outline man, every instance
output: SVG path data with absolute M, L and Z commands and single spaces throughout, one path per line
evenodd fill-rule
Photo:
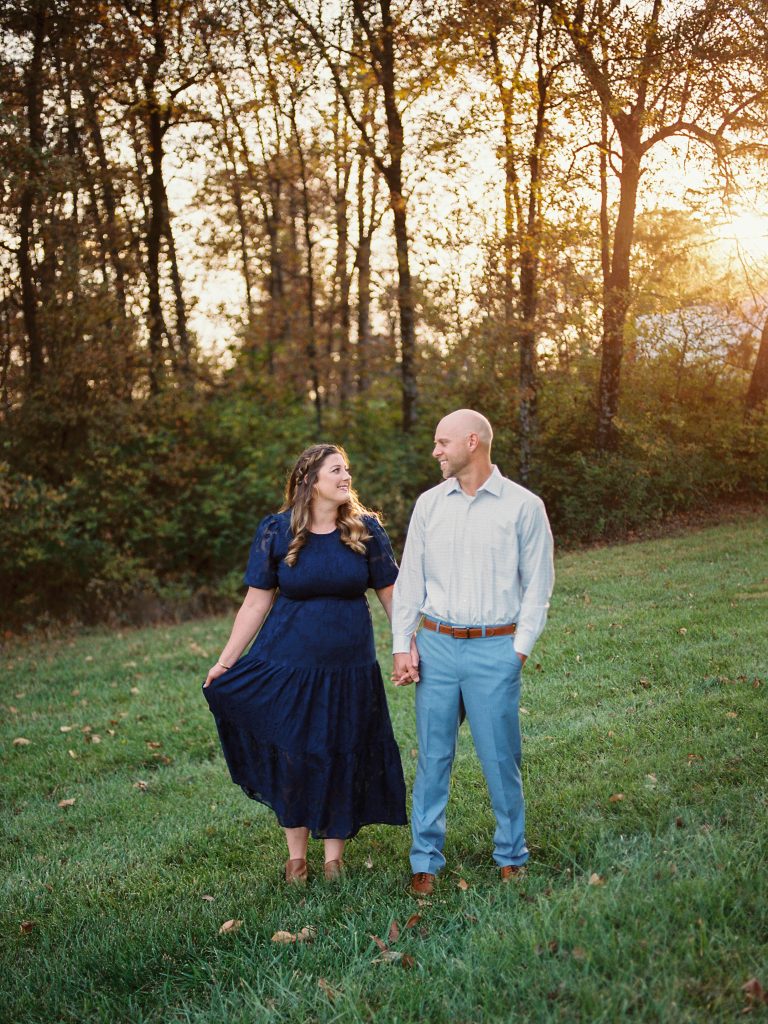
M 524 805 L 521 775 L 521 740 L 518 715 L 522 667 L 544 626 L 554 579 L 552 536 L 542 500 L 502 475 L 491 462 L 492 427 L 485 416 L 464 408 L 447 415 L 437 426 L 433 455 L 438 461 L 445 481 L 420 496 L 413 511 L 394 595 L 392 623 L 395 685 L 417 682 L 416 714 L 419 751 L 412 806 L 411 889 L 418 896 L 432 893 L 436 874 L 444 867 L 445 812 L 461 711 L 465 709 L 495 814 L 494 857 L 504 882 L 519 876 L 528 857 L 524 833 Z

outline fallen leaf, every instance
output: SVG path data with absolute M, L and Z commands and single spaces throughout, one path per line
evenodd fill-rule
M 296 940 L 299 942 L 304 942 L 309 943 L 315 940 L 317 936 L 317 929 L 313 926 L 305 926 L 296 934 Z
M 13 740 L 13 745 L 17 747 L 21 747 L 31 745 L 32 741 L 24 737 L 18 737 Z
M 641 686 L 645 689 L 650 689 L 652 684 L 647 678 L 640 678 L 639 682 Z
M 317 985 L 330 1001 L 334 1002 L 339 993 L 323 978 L 318 978 Z
M 147 741 L 146 746 L 151 749 L 158 749 L 162 747 L 162 743 L 158 741 Z
M 375 963 L 398 962 L 402 960 L 404 955 L 401 951 L 385 949 L 371 962 Z
M 377 946 L 381 951 L 385 951 L 389 948 L 387 944 L 381 939 L 377 936 L 371 933 L 370 936 Z
M 68 751 L 68 755 L 73 759 L 78 759 L 78 755 L 73 749 L 69 749 Z
M 522 706 L 519 707 L 519 712 L 522 714 L 526 714 L 526 715 L 530 714 L 530 710 Z
M 8 708 L 9 713 L 14 714 L 18 714 L 18 708 L 12 705 L 9 705 Z
M 687 634 L 687 628 L 683 627 L 679 629 L 678 630 L 678 634 L 683 636 Z
M 404 954 L 400 962 L 402 967 L 406 969 L 411 969 L 415 965 L 415 961 L 413 957 L 408 954 Z
M 586 959 L 587 953 L 582 947 L 577 946 L 572 949 L 571 954 L 574 959 L 578 961 L 582 961 Z
M 388 935 L 388 940 L 392 943 L 397 942 L 400 934 L 399 926 L 396 920 L 393 920 L 390 927 Z
M 64 726 L 60 726 L 60 732 L 65 733 L 71 732 L 74 727 L 70 725 L 66 725 Z
M 284 930 L 276 931 L 271 938 L 271 942 L 287 944 L 296 943 L 296 935 L 290 932 Z M 231 924 L 233 922 L 227 922 Z
M 404 931 L 412 928 L 421 921 L 421 914 L 415 913 L 409 917 L 404 926 Z
M 137 788 L 139 790 L 143 792 L 147 791 L 148 787 L 148 783 L 143 780 L 139 780 L 133 784 L 133 788 Z
M 744 991 L 749 1001 L 756 1003 L 762 1002 L 768 1004 L 768 995 L 760 982 L 756 977 L 751 978 L 740 987 Z
M 683 828 L 684 826 L 684 822 L 683 818 L 678 816 L 677 818 L 676 816 L 675 823 L 677 828 Z
M 130 688 L 130 693 L 134 695 L 139 694 L 140 692 L 139 688 L 134 686 Z
M 605 881 L 604 877 L 596 873 L 591 873 L 588 884 L 592 886 L 597 886 L 604 885 Z
M 369 870 L 373 868 L 373 862 L 371 856 L 369 855 L 366 860 L 365 863 L 365 867 Z
M 225 921 L 219 929 L 219 934 L 234 932 L 240 928 L 243 922 L 237 919 L 232 919 Z
M 623 793 L 614 793 L 609 798 L 609 802 L 614 803 L 624 801 L 625 797 Z
M 67 798 L 59 801 L 57 805 L 61 808 L 67 808 L 73 806 L 77 798 Z
M 726 717 L 731 718 L 738 718 L 738 713 L 733 711 L 728 711 L 730 712 L 726 712 Z
M 93 661 L 93 656 L 89 655 L 84 658 L 85 662 L 89 663 Z
M 657 783 L 657 777 L 655 773 L 647 773 L 645 777 L 646 783 L 650 788 L 654 787 Z
M 99 744 L 101 741 L 101 737 L 97 734 L 93 733 L 86 737 L 86 741 L 93 744 Z
M 410 752 L 411 757 L 414 758 L 414 759 L 418 757 L 418 748 L 412 748 Z
M 465 879 L 461 878 L 457 883 L 458 888 L 463 891 L 467 891 L 470 887 L 469 884 Z
M 202 895 L 201 899 L 205 901 L 210 901 L 208 902 L 214 901 L 214 897 L 212 895 L 204 894 L 206 895 Z
M 35 926 L 35 922 L 31 920 L 26 920 L 21 922 L 20 927 L 20 932 L 23 934 L 27 934 L 31 932 Z

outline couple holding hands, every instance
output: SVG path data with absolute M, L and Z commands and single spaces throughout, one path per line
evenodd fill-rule
M 289 478 L 283 510 L 259 523 L 245 574 L 247 593 L 221 655 L 203 684 L 233 781 L 250 797 L 271 807 L 285 832 L 288 850 L 284 879 L 291 884 L 306 882 L 308 835 L 325 841 L 324 875 L 329 882 L 342 876 L 344 843 L 367 824 L 406 825 L 405 785 L 376 654 L 366 590 L 373 587 L 392 625 L 394 660 L 392 679 L 397 686 L 415 683 L 418 759 L 412 800 L 411 891 L 428 896 L 445 861 L 443 850 L 450 777 L 460 720 L 466 714 L 488 787 L 496 822 L 493 856 L 504 882 L 519 875 L 528 857 L 524 831 L 519 704 L 522 667 L 545 623 L 553 582 L 552 537 L 542 500 L 502 475 L 491 462 L 492 427 L 486 418 L 473 410 L 457 410 L 438 423 L 433 451 L 444 480 L 420 496 L 414 508 L 399 571 L 380 519 L 357 500 L 344 449 L 331 444 L 314 445 L 301 454 Z

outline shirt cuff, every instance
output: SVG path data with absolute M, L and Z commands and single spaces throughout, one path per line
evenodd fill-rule
M 410 649 L 411 635 L 393 635 L 393 647 L 392 645 L 393 654 L 402 653 L 409 653 Z
M 514 648 L 516 653 L 524 655 L 528 657 L 532 650 L 537 638 L 536 634 L 530 631 L 522 631 L 518 630 L 515 635 L 514 642 Z

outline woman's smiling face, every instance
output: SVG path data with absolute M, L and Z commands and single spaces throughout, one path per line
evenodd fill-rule
M 340 505 L 349 499 L 351 484 L 351 475 L 343 457 L 337 453 L 332 453 L 325 458 L 318 471 L 313 496 L 325 501 Z

